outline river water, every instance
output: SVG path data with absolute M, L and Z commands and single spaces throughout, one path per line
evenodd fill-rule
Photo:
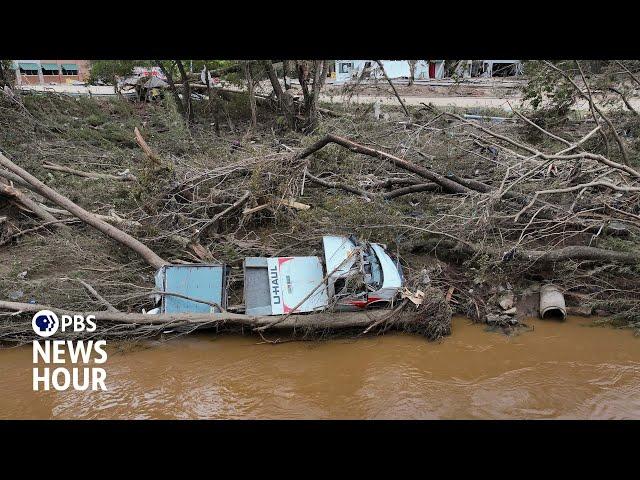
M 160 418 L 271 419 L 275 418 L 364 419 L 530 419 L 555 418 L 602 419 L 640 418 L 640 339 L 630 331 L 588 327 L 588 319 L 570 318 L 565 322 L 530 320 L 533 330 L 513 337 L 487 331 L 463 318 L 454 318 L 452 336 L 433 344 L 417 336 L 395 334 L 351 340 L 333 340 L 321 342 L 292 342 L 276 345 L 260 344 L 258 337 L 220 336 L 205 332 L 165 342 L 151 341 L 135 346 L 111 345 L 105 366 L 107 392 L 33 392 L 32 387 L 32 346 L 0 350 L 0 418 L 89 418 Z

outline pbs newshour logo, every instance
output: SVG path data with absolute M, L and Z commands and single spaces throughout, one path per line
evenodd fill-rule
M 41 310 L 35 314 L 32 320 L 32 326 L 35 333 L 41 337 L 47 338 L 53 335 L 58 331 L 60 322 L 56 314 L 49 310 Z
M 63 314 L 59 317 L 53 312 L 49 310 L 40 310 L 32 317 L 32 327 L 35 333 L 45 340 L 33 340 L 33 391 L 41 390 L 48 391 L 52 389 L 58 391 L 64 391 L 70 388 L 81 391 L 89 389 L 93 391 L 106 390 L 106 372 L 104 368 L 96 367 L 95 364 L 103 364 L 107 361 L 106 340 L 94 340 L 48 339 L 59 331 L 63 334 L 71 330 L 74 333 L 85 332 L 92 333 L 96 331 L 95 315 L 69 314 Z M 39 363 L 45 363 L 42 368 Z

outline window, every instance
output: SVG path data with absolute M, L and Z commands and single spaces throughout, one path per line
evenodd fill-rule
M 76 64 L 62 64 L 62 74 L 65 75 L 78 75 L 78 68 Z
M 353 68 L 353 64 L 351 63 L 341 63 L 340 66 L 340 73 L 346 74 L 350 73 L 352 68 Z
M 377 290 L 381 288 L 383 284 L 383 273 L 382 269 L 381 264 L 375 252 L 372 248 L 368 248 L 368 254 L 367 259 L 369 260 L 370 264 L 371 281 L 370 284 L 373 288 L 373 289 Z
M 42 63 L 44 64 L 41 64 L 43 75 L 52 75 L 56 76 L 59 75 L 59 71 L 60 67 L 56 64 L 48 64 Z
M 497 77 L 507 77 L 516 75 L 516 64 L 512 63 L 494 63 L 492 66 L 492 76 Z
M 39 66 L 37 63 L 19 63 L 19 69 L 21 74 L 24 75 L 31 75 L 38 76 Z

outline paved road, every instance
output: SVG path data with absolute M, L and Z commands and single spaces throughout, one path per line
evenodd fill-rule
M 424 103 L 428 104 L 430 103 L 437 107 L 482 108 L 492 108 L 501 109 L 508 113 L 514 108 L 519 109 L 523 108 L 522 98 L 513 96 L 507 97 L 469 96 L 401 96 L 406 105 L 413 106 L 418 106 Z M 398 105 L 398 99 L 394 96 L 353 96 L 350 101 L 353 103 L 372 103 L 377 101 L 384 105 Z M 347 100 L 340 96 L 331 96 L 321 95 L 321 101 L 332 103 L 342 103 Z M 589 111 L 589 105 L 587 101 L 581 100 L 576 102 L 574 109 L 581 111 Z M 628 101 L 635 110 L 640 111 L 640 98 L 632 98 Z M 619 104 L 609 105 L 598 105 L 604 110 L 609 110 L 616 109 L 621 107 L 626 109 L 621 102 Z M 524 109 L 529 108 L 524 105 Z
M 79 85 L 62 84 L 58 85 L 23 85 L 19 88 L 22 90 L 43 92 L 62 93 L 70 95 L 85 95 L 108 96 L 115 95 L 114 87 L 110 85 L 102 86 L 91 85 L 89 86 Z
M 506 111 L 511 111 L 510 102 L 512 106 L 518 108 L 521 104 L 521 99 L 517 97 L 502 98 L 494 97 L 458 96 L 436 96 L 432 97 L 424 96 L 407 96 L 402 98 L 406 105 L 413 106 L 419 106 L 421 103 L 432 104 L 439 107 L 450 106 L 465 108 L 500 108 Z M 384 105 L 398 105 L 398 101 L 396 97 L 392 96 L 388 97 L 382 96 L 353 96 L 349 101 L 353 103 L 369 103 L 378 102 Z M 331 96 L 321 95 L 320 100 L 325 102 L 334 103 L 342 103 L 347 100 L 340 96 Z
M 406 96 L 402 99 L 407 105 L 418 106 L 422 103 L 430 103 L 438 107 L 483 108 L 492 108 L 501 109 L 508 112 L 514 107 L 518 109 L 522 107 L 522 101 L 520 97 L 516 97 L 460 96 Z M 24 90 L 63 93 L 73 95 L 115 96 L 113 86 L 52 85 L 31 85 L 20 87 Z M 368 96 L 356 95 L 349 100 L 353 103 L 368 103 L 379 102 L 384 105 L 398 105 L 398 100 L 393 96 Z M 321 101 L 331 103 L 342 103 L 347 100 L 339 95 L 321 95 Z M 589 107 L 586 101 L 577 102 L 575 109 L 588 112 Z M 640 112 L 640 98 L 630 98 L 630 104 Z M 608 106 L 601 107 L 607 109 L 613 108 Z M 224 88 L 233 88 L 228 85 Z

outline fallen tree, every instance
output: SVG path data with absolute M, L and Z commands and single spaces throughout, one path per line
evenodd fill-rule
M 55 222 L 57 219 L 36 202 L 17 189 L 0 181 L 0 195 L 4 196 L 9 198 L 20 206 L 32 212 L 37 216 L 46 222 Z
M 49 162 L 44 162 L 42 166 L 46 169 L 70 174 L 90 179 L 101 179 L 121 181 L 132 181 L 136 180 L 136 177 L 128 173 L 123 175 L 116 175 L 94 172 L 86 172 L 56 164 Z
M 332 143 L 342 146 L 354 152 L 364 154 L 376 158 L 387 161 L 398 167 L 416 174 L 429 180 L 439 185 L 447 192 L 463 194 L 464 193 L 469 193 L 470 190 L 466 187 L 426 168 L 385 152 L 368 147 L 339 136 L 332 134 L 327 134 L 319 140 L 299 152 L 295 157 L 295 161 L 300 161 L 329 144 Z
M 34 191 L 70 212 L 81 220 L 95 228 L 111 238 L 121 243 L 139 254 L 148 264 L 157 269 L 169 263 L 135 238 L 111 225 L 87 211 L 70 200 L 49 187 L 32 175 L 14 163 L 0 152 L 0 165 L 20 177 L 26 182 L 32 186 Z
M 428 302 L 409 313 L 401 314 L 406 302 L 391 315 L 389 309 L 376 312 L 325 312 L 321 313 L 275 316 L 257 316 L 238 314 L 228 312 L 212 313 L 146 314 L 117 312 L 112 308 L 105 311 L 94 311 L 81 313 L 85 318 L 92 315 L 100 326 L 106 327 L 104 323 L 115 324 L 159 326 L 161 330 L 180 326 L 207 327 L 246 328 L 260 332 L 267 330 L 299 330 L 307 333 L 333 331 L 348 329 L 364 329 L 368 333 L 372 327 L 384 323 L 385 328 L 391 327 L 409 330 L 413 332 L 440 336 L 450 328 L 451 312 L 442 302 L 441 297 L 432 302 Z M 0 309 L 23 313 L 33 313 L 43 310 L 49 310 L 59 315 L 73 315 L 78 313 L 47 305 L 5 301 L 0 301 Z M 29 331 L 31 327 L 30 322 L 25 326 Z M 4 336 L 0 327 L 0 340 Z M 11 329 L 12 335 L 16 335 L 16 331 Z
M 565 262 L 565 261 L 616 262 L 622 264 L 634 265 L 640 263 L 640 251 L 620 251 L 610 250 L 594 247 L 577 245 L 558 248 L 550 248 L 545 250 L 522 249 L 515 246 L 506 246 L 502 249 L 484 246 L 460 240 L 441 232 L 433 231 L 426 232 L 432 234 L 435 238 L 416 247 L 421 250 L 434 250 L 444 257 L 450 257 L 465 260 L 477 255 L 489 254 L 496 262 L 523 261 L 542 263 Z M 414 226 L 404 225 L 410 229 L 425 230 Z M 442 236 L 450 237 L 442 239 Z

